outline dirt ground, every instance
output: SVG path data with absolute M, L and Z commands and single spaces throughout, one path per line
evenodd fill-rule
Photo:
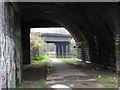
M 71 88 L 117 88 L 118 86 L 118 80 L 117 73 L 113 72 L 114 71 L 102 69 L 102 67 L 91 64 L 86 63 L 77 61 L 78 62 L 71 61 L 67 61 L 64 63 L 71 64 L 69 65 L 76 67 L 74 68 L 79 69 L 79 71 L 84 73 L 88 75 L 86 76 L 72 75 L 74 76 L 69 75 L 61 80 L 50 80 L 45 83 L 50 87 L 53 85 L 58 84 L 60 84 L 68 86 Z M 59 66 L 58 64 L 57 66 Z
M 35 64 L 31 65 L 33 64 L 29 65 L 31 64 L 27 65 L 25 65 L 23 66 L 23 70 L 22 75 L 23 73 L 22 80 L 21 84 L 16 87 L 19 88 L 47 88 L 47 86 L 45 84 L 45 80 L 47 75 L 46 72 L 47 65 L 44 63 L 39 63 Z
M 66 85 L 72 88 L 76 88 L 76 89 L 80 87 L 83 88 L 95 88 L 93 87 L 100 88 L 117 88 L 118 84 L 118 80 L 117 73 L 114 72 L 109 70 L 103 70 L 99 67 L 91 64 L 89 64 L 78 62 L 65 62 L 67 63 L 71 65 L 72 65 L 77 68 L 81 71 L 89 75 L 89 77 L 77 77 L 80 78 L 79 80 L 75 79 L 75 76 L 74 76 L 74 80 L 72 80 L 73 77 L 67 77 L 63 80 L 59 80 L 55 82 L 53 81 L 46 81 L 47 73 L 49 74 L 51 74 L 55 71 L 51 71 L 48 73 L 46 70 L 46 68 L 52 68 L 47 66 L 45 65 L 47 64 L 41 66 L 41 64 L 37 64 L 23 69 L 23 80 L 21 84 L 17 86 L 19 87 L 17 88 L 50 88 L 51 85 L 57 84 L 61 84 Z M 91 78 L 95 80 L 87 81 L 83 81 L 86 80 Z M 113 90 L 115 89 L 111 89 L 109 90 Z M 80 81 L 81 79 L 82 81 Z M 99 86 L 96 86 L 97 85 Z
M 75 62 L 66 62 L 68 63 L 75 66 L 77 68 L 81 71 L 83 71 L 83 72 L 88 74 L 90 77 L 94 77 L 98 82 L 102 84 L 104 88 L 118 88 L 118 73 L 117 75 L 116 71 L 105 69 L 102 67 L 98 65 L 90 63 L 78 62 L 73 63 Z

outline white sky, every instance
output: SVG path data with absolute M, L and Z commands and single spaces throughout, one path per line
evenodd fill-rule
M 64 27 L 56 28 L 53 27 L 53 28 L 32 28 L 30 29 L 31 32 L 41 32 L 41 33 L 55 33 L 56 31 L 57 33 L 62 33 L 63 34 L 64 33 L 64 34 L 71 34 Z M 58 32 L 57 31 L 58 31 Z

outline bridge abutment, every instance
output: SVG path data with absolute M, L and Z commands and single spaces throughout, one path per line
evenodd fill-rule
M 21 27 L 22 31 L 22 52 L 23 60 L 23 64 L 30 64 L 31 63 L 30 56 L 30 27 L 28 25 L 24 24 L 22 24 L 22 29 Z
M 71 44 L 67 43 L 63 42 L 65 43 L 55 43 L 56 47 L 56 57 L 59 58 L 69 57 L 70 49 L 70 45 Z

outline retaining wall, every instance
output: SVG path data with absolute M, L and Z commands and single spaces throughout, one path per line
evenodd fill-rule
M 19 83 L 21 80 L 21 57 L 22 59 L 21 54 L 21 37 L 20 22 L 18 13 L 17 13 L 15 8 L 13 4 L 9 2 L 8 3 L 3 1 L 1 3 L 0 1 L 0 90 L 1 90 L 1 88 L 14 88 L 16 87 L 16 83 Z

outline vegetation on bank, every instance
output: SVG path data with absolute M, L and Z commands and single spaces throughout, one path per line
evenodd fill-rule
M 31 64 L 27 64 L 23 65 L 23 70 L 28 68 L 37 67 L 43 68 L 47 66 L 45 65 L 49 62 L 51 62 L 51 58 L 50 58 L 46 56 L 41 55 L 41 56 L 32 57 L 31 60 Z
M 47 62 L 51 62 L 51 61 L 50 57 L 42 55 L 38 56 L 37 56 L 32 59 L 36 61 Z
M 47 63 L 52 61 L 51 60 L 49 57 L 43 56 L 37 56 L 33 58 L 32 57 L 31 64 L 29 64 L 23 65 L 23 69 L 22 67 L 23 71 L 23 77 L 24 75 L 23 79 L 24 78 L 20 85 L 17 86 L 17 90 L 20 90 L 22 88 L 27 88 L 25 89 L 30 88 L 47 88 L 47 84 L 46 86 L 45 81 L 46 70 L 45 70 L 47 67 Z M 39 78 L 36 80 L 34 80 L 34 78 Z M 32 79 L 33 77 L 33 81 Z

